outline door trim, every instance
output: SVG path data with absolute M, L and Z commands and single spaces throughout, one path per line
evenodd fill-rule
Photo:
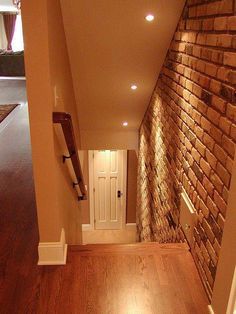
M 89 200 L 90 220 L 89 228 L 84 227 L 88 230 L 95 230 L 94 219 L 95 212 L 94 199 L 94 157 L 93 159 L 94 150 L 90 150 L 88 151 L 88 155 L 89 161 L 88 159 L 89 169 Z M 121 202 L 121 221 L 122 229 L 126 229 L 126 218 L 127 188 L 127 150 L 122 150 L 123 154 L 122 165 L 122 178 L 124 190 L 123 192 L 123 196 Z

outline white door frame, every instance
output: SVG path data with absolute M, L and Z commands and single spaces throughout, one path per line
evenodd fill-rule
M 94 153 L 93 149 L 88 151 L 88 155 L 89 161 L 88 159 L 89 165 L 89 200 L 90 220 L 90 225 L 85 229 L 94 230 L 95 228 L 94 221 L 95 217 L 94 216 L 95 212 L 94 199 Z M 122 229 L 126 229 L 126 213 L 127 183 L 127 151 L 122 149 L 123 153 L 122 172 L 122 178 L 124 190 L 122 195 L 121 202 L 121 211 Z

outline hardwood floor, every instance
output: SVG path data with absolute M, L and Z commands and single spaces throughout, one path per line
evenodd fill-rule
M 37 260 L 37 255 L 38 233 L 32 169 L 30 139 L 29 134 L 28 111 L 26 103 L 25 81 L 6 81 L 0 80 L 0 104 L 13 103 L 21 103 L 0 125 L 0 313 L 14 314 L 15 313 L 28 313 L 24 308 L 27 299 L 32 299 L 32 282 L 37 282 L 38 278 L 39 272 L 36 266 Z
M 37 266 L 37 255 L 38 235 L 32 171 L 27 107 L 25 103 L 10 117 L 4 128 L 0 129 L 0 314 L 85 314 L 89 313 L 104 314 L 182 314 L 207 313 L 207 300 L 190 253 L 186 248 L 181 245 L 135 244 L 125 245 L 92 245 L 69 247 L 67 266 Z M 20 81 L 20 91 L 8 89 L 2 88 L 0 80 L 0 102 L 21 102 L 26 100 L 19 97 L 25 94 Z
M 86 313 L 103 314 L 107 313 L 118 314 L 177 314 L 197 313 L 202 314 L 207 313 L 207 300 L 190 253 L 186 248 L 179 245 L 160 245 L 156 244 L 90 245 L 70 247 L 67 265 L 63 267 L 43 267 L 40 288 L 40 300 L 37 313 L 71 313 L 75 314 Z

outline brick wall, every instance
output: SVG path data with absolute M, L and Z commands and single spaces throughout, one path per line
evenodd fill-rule
M 236 80 L 236 18 L 235 13 L 236 5 L 233 0 L 212 1 L 202 0 L 188 0 L 174 36 L 161 72 L 148 109 L 140 128 L 140 146 L 138 178 L 138 227 L 140 240 L 151 240 L 163 242 L 180 241 L 183 237 L 179 223 L 179 193 L 182 185 L 185 189 L 194 205 L 197 212 L 198 220 L 194 232 L 194 245 L 192 251 L 195 261 L 209 296 L 211 296 L 220 251 L 222 235 L 224 226 L 233 160 L 235 152 L 236 130 L 236 94 L 235 90 Z

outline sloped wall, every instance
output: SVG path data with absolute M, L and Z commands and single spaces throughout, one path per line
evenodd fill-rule
M 218 262 L 225 219 L 235 147 L 236 135 L 236 96 L 234 88 L 236 84 L 236 27 L 235 4 L 233 0 L 212 1 L 200 0 L 188 0 L 186 4 L 161 72 L 148 109 L 140 128 L 138 182 L 138 211 L 139 235 L 141 240 L 153 240 L 162 242 L 179 241 L 183 238 L 179 224 L 179 194 L 181 186 L 183 186 L 194 205 L 198 215 L 198 220 L 194 232 L 194 246 L 192 252 L 201 276 L 208 293 L 211 297 Z

